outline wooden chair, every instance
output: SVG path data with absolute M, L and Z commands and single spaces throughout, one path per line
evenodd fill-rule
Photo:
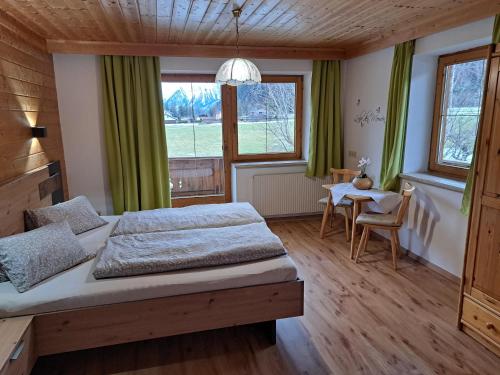
M 402 201 L 396 215 L 390 214 L 372 214 L 364 213 L 359 215 L 356 221 L 356 224 L 362 224 L 364 227 L 360 242 L 357 251 L 355 262 L 357 262 L 359 257 L 366 249 L 370 230 L 377 229 L 389 230 L 391 234 L 391 246 L 394 270 L 397 270 L 397 258 L 400 251 L 400 245 L 398 233 L 408 209 L 409 203 L 415 187 L 407 183 L 402 192 Z
M 326 204 L 323 216 L 320 233 L 320 238 L 324 238 L 326 224 L 330 215 L 331 225 L 332 227 L 333 222 L 335 207 L 340 207 L 344 208 L 346 239 L 348 242 L 350 238 L 349 221 L 349 217 L 353 218 L 351 210 L 353 203 L 351 200 L 344 198 L 334 207 L 333 205 L 331 191 L 328 191 L 328 196 L 319 200 L 319 204 Z M 331 168 L 330 171 L 332 173 L 333 185 L 341 183 L 351 182 L 355 177 L 360 175 L 360 170 L 340 169 Z

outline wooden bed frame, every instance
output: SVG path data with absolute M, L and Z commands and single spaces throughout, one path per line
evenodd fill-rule
M 303 281 L 298 279 L 293 281 L 222 290 L 113 304 L 4 319 L 0 321 L 0 375 L 29 373 L 38 356 L 92 348 L 233 326 L 260 323 L 270 331 L 271 342 L 275 344 L 275 320 L 303 315 Z M 55 162 L 0 185 L 0 237 L 21 232 L 24 228 L 24 210 L 47 206 L 63 200 L 59 163 Z

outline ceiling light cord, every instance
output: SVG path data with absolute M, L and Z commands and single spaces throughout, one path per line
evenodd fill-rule
M 215 82 L 232 86 L 238 86 L 243 84 L 248 85 L 256 84 L 261 82 L 261 75 L 257 67 L 249 60 L 240 57 L 240 51 L 239 40 L 240 36 L 239 27 L 239 18 L 242 11 L 242 7 L 237 5 L 234 0 L 232 13 L 235 19 L 236 27 L 236 57 L 227 60 L 220 66 L 215 77 Z
M 237 57 L 241 56 L 240 55 L 239 44 L 240 33 L 239 32 L 239 17 L 241 14 L 241 8 L 235 8 L 237 9 L 233 9 L 233 16 L 235 17 L 236 25 L 236 43 Z

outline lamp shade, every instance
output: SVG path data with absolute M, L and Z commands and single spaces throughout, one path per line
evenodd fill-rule
M 216 82 L 222 84 L 227 84 L 233 86 L 257 84 L 261 82 L 261 75 L 258 69 L 254 63 L 246 59 L 238 58 L 233 58 L 224 62 L 220 67 L 216 75 Z

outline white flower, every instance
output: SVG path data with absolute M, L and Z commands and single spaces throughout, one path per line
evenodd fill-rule
M 371 164 L 371 162 L 370 158 L 367 158 L 363 157 L 359 160 L 358 165 L 359 169 L 360 168 L 364 166 L 367 166 Z

